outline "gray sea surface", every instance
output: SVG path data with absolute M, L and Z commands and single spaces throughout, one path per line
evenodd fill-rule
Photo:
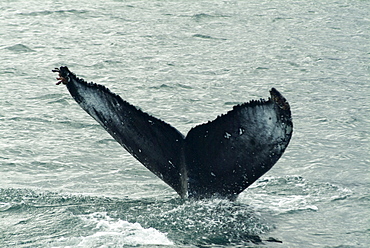
M 2 0 L 0 6 L 0 247 L 289 247 L 370 247 L 370 0 L 281 1 L 271 0 L 180 1 L 66 0 Z M 293 137 L 284 155 L 272 169 L 241 194 L 235 202 L 216 199 L 197 201 L 180 199 L 176 193 L 131 156 L 76 104 L 64 86 L 56 86 L 55 74 L 50 71 L 65 64 L 80 77 L 104 85 L 144 111 L 169 123 L 185 134 L 193 127 L 227 112 L 234 105 L 256 99 L 267 98 L 271 87 L 277 88 L 289 101 L 292 111 L 294 127 Z

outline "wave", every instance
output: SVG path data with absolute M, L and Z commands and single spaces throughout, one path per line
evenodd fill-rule
M 239 198 L 241 202 L 248 202 L 257 208 L 255 209 L 266 210 L 278 215 L 285 214 L 290 214 L 303 211 L 318 211 L 320 205 L 324 202 L 329 203 L 334 201 L 343 200 L 351 196 L 353 192 L 346 188 L 329 183 L 324 183 L 312 182 L 300 176 L 286 176 L 282 177 L 266 177 L 258 181 L 249 188 L 253 190 L 253 194 L 241 194 Z
M 19 15 L 28 16 L 42 16 L 46 15 L 61 14 L 84 14 L 88 12 L 89 11 L 83 10 L 70 9 L 68 10 L 50 10 L 36 11 L 24 13 L 19 13 Z
M 95 247 L 107 246 L 110 247 L 135 246 L 144 245 L 160 245 L 162 246 L 175 244 L 167 238 L 165 233 L 163 233 L 153 228 L 144 228 L 138 223 L 131 223 L 127 221 L 112 218 L 105 212 L 94 212 L 94 213 L 79 216 L 87 226 L 92 225 L 94 232 L 93 234 L 83 237 L 77 237 L 70 239 L 61 238 L 52 245 L 55 247 L 61 246 L 65 248 L 66 242 L 68 246 Z
M 217 14 L 209 14 L 203 13 L 200 13 L 192 15 L 192 17 L 195 21 L 200 22 L 200 21 L 214 18 L 223 18 L 230 17 L 229 15 Z
M 219 40 L 227 40 L 224 38 L 217 38 L 207 35 L 199 34 L 195 34 L 191 37 L 204 39 Z
M 17 44 L 15 45 L 14 45 L 6 47 L 4 48 L 10 51 L 19 52 L 17 53 L 26 52 L 34 52 L 36 51 L 23 44 Z
M 262 238 L 272 227 L 257 213 L 248 205 L 217 199 L 213 199 L 198 201 L 175 199 L 167 201 L 158 201 L 154 199 L 147 199 L 137 200 L 77 195 L 68 195 L 50 192 L 39 192 L 29 189 L 0 189 L 0 210 L 3 216 L 4 238 L 0 242 L 0 246 L 7 246 L 18 243 L 20 236 L 23 242 L 37 246 L 44 246 L 51 243 L 53 247 L 69 246 L 100 247 L 97 244 L 113 247 L 151 245 L 167 245 L 171 246 L 186 245 L 241 245 L 274 240 L 273 238 Z M 36 240 L 32 232 L 38 232 L 38 237 Z

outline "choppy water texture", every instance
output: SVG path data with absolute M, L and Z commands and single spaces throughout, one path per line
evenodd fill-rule
M 72 1 L 10 0 L 0 2 L 0 122 L 0 247 L 111 247 L 134 246 L 154 247 L 231 246 L 295 247 L 368 247 L 370 242 L 370 189 L 369 156 L 370 84 L 369 80 L 370 48 L 370 1 L 365 1 L 161 1 Z M 168 122 L 185 133 L 193 126 L 213 119 L 231 109 L 233 105 L 254 99 L 267 98 L 270 87 L 276 87 L 291 103 L 294 125 L 293 138 L 284 155 L 271 171 L 240 195 L 236 202 L 220 200 L 184 201 L 127 153 L 72 100 L 64 86 L 55 86 L 55 76 L 50 70 L 65 64 L 84 79 L 103 84 L 143 110 Z

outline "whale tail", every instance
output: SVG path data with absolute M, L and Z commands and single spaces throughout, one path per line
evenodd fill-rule
M 291 138 L 293 127 L 289 105 L 285 98 L 273 87 L 270 91 L 271 97 L 267 100 L 252 101 L 236 106 L 226 114 L 218 117 L 212 121 L 192 128 L 185 137 L 176 129 L 163 121 L 143 112 L 103 86 L 93 83 L 88 83 L 79 78 L 66 67 L 60 67 L 52 71 L 59 73 L 59 83 L 65 84 L 75 101 L 105 129 L 114 139 L 147 168 L 175 190 L 182 197 L 201 198 L 217 196 L 233 199 L 240 193 L 264 174 L 274 165 L 284 152 Z

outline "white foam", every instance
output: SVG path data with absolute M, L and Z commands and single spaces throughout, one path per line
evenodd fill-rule
M 5 211 L 11 208 L 12 206 L 12 204 L 10 203 L 4 202 L 0 202 L 0 212 L 1 212 Z
M 252 198 L 244 195 L 240 199 L 241 201 L 245 201 L 249 204 L 254 206 L 255 209 L 267 209 L 272 211 L 278 214 L 291 212 L 292 211 L 300 211 L 305 210 L 314 211 L 318 211 L 318 207 L 310 202 L 312 201 L 311 196 L 293 195 L 288 196 L 286 195 L 282 196 L 278 195 L 258 194 L 254 194 Z
M 96 226 L 92 229 L 96 232 L 91 235 L 83 237 L 77 237 L 67 240 L 59 240 L 59 244 L 63 243 L 63 247 L 117 247 L 130 246 L 153 245 L 173 245 L 173 242 L 168 239 L 165 234 L 153 228 L 144 228 L 138 223 L 131 223 L 127 221 L 112 218 L 103 212 L 98 212 L 87 215 L 83 215 L 79 217 L 86 223 L 86 226 Z

